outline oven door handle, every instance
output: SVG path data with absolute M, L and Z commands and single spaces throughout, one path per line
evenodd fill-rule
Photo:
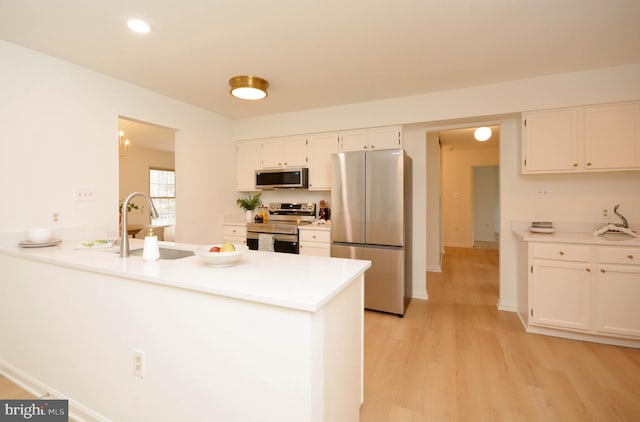
M 277 241 L 297 243 L 298 241 L 298 236 L 296 235 L 282 234 L 273 233 L 275 234 L 271 234 L 274 240 Z M 259 235 L 263 233 L 261 233 L 255 232 L 247 232 L 247 238 L 250 239 L 259 239 Z M 268 233 L 264 233 L 265 234 L 270 234 Z

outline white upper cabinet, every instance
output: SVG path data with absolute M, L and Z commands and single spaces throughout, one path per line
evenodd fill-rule
M 582 116 L 578 109 L 570 109 L 541 111 L 525 113 L 523 117 L 523 140 L 524 172 L 543 172 L 574 171 L 578 169 L 580 152 L 579 137 L 581 137 L 581 129 Z
M 386 127 L 346 131 L 339 134 L 340 141 L 339 152 L 359 151 L 379 149 L 393 149 L 402 147 L 401 134 L 401 126 L 393 126 L 391 127 Z
M 248 141 L 240 141 L 236 142 L 236 191 L 255 191 L 255 170 L 260 169 L 261 163 L 261 152 L 262 142 L 259 140 L 252 140 Z
M 262 143 L 262 168 L 302 167 L 307 167 L 307 144 L 306 137 L 301 137 L 279 138 L 278 139 L 264 140 Z
M 640 170 L 640 102 L 631 102 L 529 112 L 523 114 L 523 173 L 547 173 L 634 170 Z
M 634 103 L 615 104 L 602 106 L 593 106 L 585 107 L 585 166 L 594 169 L 628 169 L 640 167 L 640 102 Z
M 307 151 L 308 157 L 309 179 L 309 190 L 330 190 L 332 183 L 332 166 L 331 155 L 338 152 L 338 135 L 335 133 L 331 134 L 325 134 L 311 135 L 308 139 Z

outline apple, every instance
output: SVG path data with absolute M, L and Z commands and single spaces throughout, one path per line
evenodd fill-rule
M 210 248 L 209 252 L 220 252 L 221 250 L 222 249 L 218 246 L 214 246 Z
M 229 242 L 224 242 L 220 249 L 221 252 L 231 252 L 235 251 L 235 249 L 234 245 Z

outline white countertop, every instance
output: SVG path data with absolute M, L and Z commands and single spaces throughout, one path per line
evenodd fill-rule
M 65 239 L 60 245 L 41 248 L 20 248 L 14 238 L 0 236 L 0 254 L 67 267 L 88 272 L 96 272 L 125 278 L 261 303 L 313 312 L 317 311 L 354 280 L 371 265 L 370 261 L 319 257 L 256 251 L 248 251 L 235 266 L 224 268 L 209 267 L 196 256 L 173 260 L 159 260 L 155 262 L 144 262 L 141 257 L 133 256 L 121 259 L 116 248 L 81 250 L 75 249 L 81 240 Z M 169 242 L 160 242 L 161 247 L 194 250 L 198 245 L 180 244 Z M 143 247 L 143 239 L 130 239 L 130 249 Z
M 331 229 L 331 223 L 329 222 L 321 224 L 314 222 L 314 223 L 303 225 L 298 226 L 299 231 L 300 230 L 319 230 L 330 231 Z
M 532 242 L 568 243 L 614 246 L 640 246 L 640 237 L 621 240 L 609 240 L 605 239 L 601 236 L 594 236 L 593 232 L 584 232 L 556 231 L 553 233 L 535 233 L 531 232 L 527 229 L 517 228 L 513 228 L 512 232 L 525 241 Z

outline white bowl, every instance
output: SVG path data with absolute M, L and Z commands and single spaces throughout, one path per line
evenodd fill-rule
M 50 241 L 52 236 L 52 229 L 48 228 L 35 228 L 28 230 L 26 236 L 29 241 L 33 243 L 45 243 Z
M 202 246 L 195 249 L 194 254 L 207 263 L 207 265 L 214 267 L 227 267 L 235 265 L 245 252 L 246 252 L 250 249 L 246 245 L 238 244 L 233 244 L 236 250 L 231 252 L 210 252 L 209 250 L 214 246 L 222 247 L 222 244 L 213 244 L 215 245 Z

